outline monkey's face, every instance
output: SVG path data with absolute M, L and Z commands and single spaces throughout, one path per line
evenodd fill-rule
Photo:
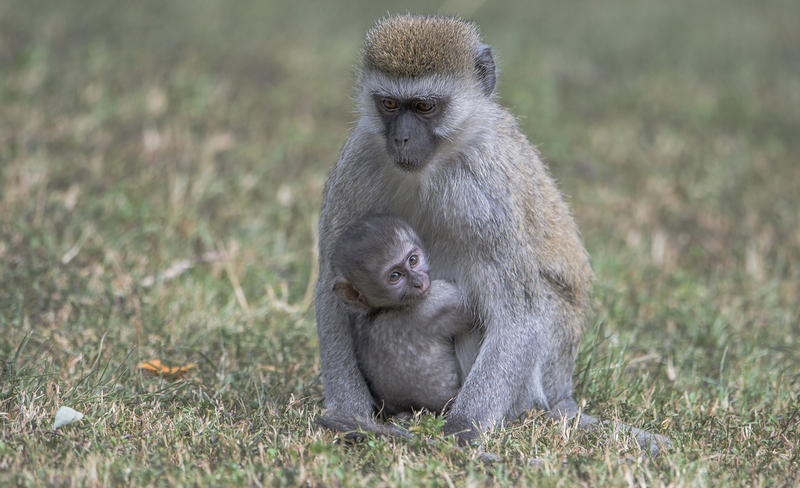
M 396 258 L 391 265 L 380 272 L 380 287 L 383 291 L 380 301 L 384 302 L 382 306 L 399 306 L 408 304 L 425 298 L 429 291 L 430 283 L 427 264 L 422 250 L 417 246 L 409 243 Z
M 443 99 L 430 97 L 420 98 L 397 98 L 373 93 L 373 99 L 378 113 L 384 126 L 384 132 L 387 152 L 392 158 L 403 170 L 412 171 L 420 169 L 428 162 L 435 152 L 440 141 L 440 137 L 436 133 L 436 129 L 440 123 L 447 101 Z

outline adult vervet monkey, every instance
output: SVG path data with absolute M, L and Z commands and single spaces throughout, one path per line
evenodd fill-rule
M 483 43 L 475 26 L 458 19 L 432 16 L 404 15 L 384 19 L 367 33 L 358 80 L 360 118 L 326 181 L 320 223 L 320 274 L 316 302 L 326 413 L 320 421 L 325 426 L 342 431 L 362 430 L 403 435 L 396 428 L 376 422 L 374 415 L 375 402 L 357 366 L 347 307 L 330 291 L 334 277 L 329 258 L 338 235 L 349 223 L 369 212 L 391 212 L 407 220 L 418 233 L 427 251 L 432 278 L 454 283 L 472 309 L 476 330 L 455 346 L 458 354 L 470 356 L 479 348 L 476 359 L 446 418 L 445 433 L 458 435 L 460 442 L 469 442 L 504 419 L 514 419 L 525 410 L 539 406 L 557 417 L 576 415 L 578 408 L 572 397 L 572 371 L 582 326 L 589 306 L 593 272 L 573 218 L 538 154 L 521 132 L 513 116 L 495 101 L 496 70 L 491 48 Z

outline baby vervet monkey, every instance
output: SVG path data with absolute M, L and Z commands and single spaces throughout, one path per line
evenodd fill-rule
M 469 359 L 456 357 L 455 337 L 471 331 L 472 321 L 455 285 L 445 280 L 429 281 L 427 260 L 418 235 L 405 220 L 390 214 L 369 214 L 357 220 L 343 231 L 333 248 L 331 262 L 337 276 L 332 287 L 333 292 L 352 311 L 351 318 L 356 358 L 374 399 L 376 408 L 390 415 L 424 409 L 441 413 L 459 391 L 472 365 Z

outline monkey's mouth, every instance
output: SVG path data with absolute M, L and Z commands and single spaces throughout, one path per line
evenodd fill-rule
M 400 157 L 395 160 L 395 163 L 403 170 L 409 172 L 414 171 L 419 169 L 423 166 L 424 162 L 412 159 Z
M 413 302 L 420 301 L 426 298 L 429 293 L 430 287 L 428 287 L 423 290 L 413 293 L 406 293 L 400 298 L 400 302 Z

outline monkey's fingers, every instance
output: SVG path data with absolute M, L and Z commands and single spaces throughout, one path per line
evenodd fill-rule
M 346 416 L 331 414 L 326 414 L 316 419 L 317 424 L 332 431 L 345 433 L 345 438 L 350 441 L 354 441 L 358 442 L 364 440 L 370 432 L 376 435 L 383 435 L 404 438 L 412 438 L 413 436 L 406 431 L 396 426 L 379 424 L 373 418 L 357 418 Z

